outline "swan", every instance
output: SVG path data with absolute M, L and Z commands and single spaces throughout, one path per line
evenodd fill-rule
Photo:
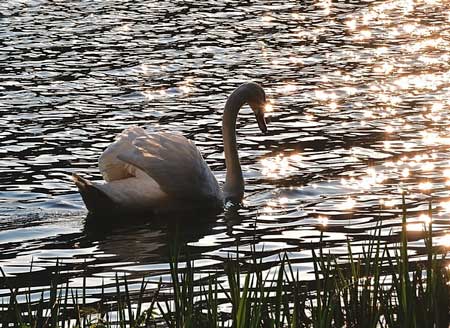
M 222 209 L 226 203 L 240 204 L 244 196 L 244 181 L 238 155 L 236 139 L 236 122 L 239 111 L 244 104 L 248 104 L 254 112 L 259 127 L 263 134 L 267 132 L 265 117 L 266 95 L 261 86 L 252 82 L 247 82 L 235 89 L 227 99 L 223 113 L 222 130 L 226 170 L 225 184 L 222 189 L 195 144 L 180 134 L 169 132 L 147 132 L 139 127 L 128 128 L 118 135 L 113 143 L 107 147 L 99 159 L 99 168 L 104 180 L 103 182 L 90 181 L 74 173 L 72 177 L 89 212 L 93 214 L 132 212 L 157 212 L 208 209 Z

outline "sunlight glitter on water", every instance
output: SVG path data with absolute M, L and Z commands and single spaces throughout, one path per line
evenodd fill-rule
M 265 112 L 270 113 L 274 111 L 273 106 L 273 104 L 269 101 L 268 101 L 265 106 L 264 109 Z
M 408 223 L 406 226 L 407 231 L 409 231 L 420 232 L 425 230 L 425 225 L 422 223 Z
M 422 214 L 419 216 L 419 220 L 423 222 L 423 223 L 427 225 L 432 222 L 432 218 L 428 215 L 426 214 Z
M 439 238 L 439 242 L 438 242 L 439 244 L 448 248 L 450 247 L 450 234 L 447 234 L 443 236 L 444 237 Z M 450 270 L 450 265 L 446 268 Z
M 341 243 L 358 229 L 359 238 L 372 234 L 380 213 L 389 233 L 397 234 L 400 220 L 397 215 L 402 203 L 402 192 L 407 189 L 416 231 L 423 231 L 424 225 L 416 212 L 426 210 L 430 196 L 439 207 L 433 211 L 444 229 L 449 217 L 450 158 L 447 114 L 450 104 L 449 28 L 449 1 L 419 1 L 389 0 L 373 2 L 347 2 L 317 1 L 311 7 L 299 2 L 244 3 L 236 2 L 222 6 L 220 2 L 168 17 L 167 11 L 179 12 L 174 3 L 149 1 L 93 2 L 92 6 L 71 8 L 52 1 L 17 13 L 11 9 L 5 21 L 0 20 L 0 33 L 5 46 L 5 62 L 8 66 L 0 100 L 0 151 L 5 157 L 0 163 L 0 201 L 6 218 L 29 209 L 33 214 L 13 221 L 0 221 L 0 229 L 10 232 L 36 230 L 33 226 L 46 225 L 33 216 L 37 207 L 43 212 L 82 209 L 83 204 L 73 185 L 66 178 L 67 172 L 76 171 L 97 180 L 100 176 L 96 164 L 100 153 L 125 126 L 140 125 L 150 130 L 164 129 L 179 132 L 195 141 L 221 183 L 225 177 L 221 139 L 221 114 L 227 94 L 243 81 L 255 81 L 263 85 L 270 100 L 265 110 L 270 116 L 268 136 L 259 134 L 247 126 L 254 124 L 253 117 L 246 114 L 239 118 L 238 143 L 246 186 L 245 208 L 233 215 L 218 216 L 211 222 L 184 226 L 183 242 L 192 246 L 193 256 L 202 257 L 206 249 L 225 258 L 231 243 L 279 236 L 271 251 L 294 245 L 300 253 L 321 234 L 319 230 L 335 227 L 342 230 L 328 246 L 344 254 Z M 167 241 L 175 238 L 168 226 L 151 224 L 98 232 L 80 223 L 72 237 L 61 223 L 58 230 L 24 244 L 0 243 L 1 251 L 8 255 L 2 261 L 13 267 L 23 254 L 56 244 L 71 250 L 70 256 L 90 257 L 102 263 L 105 275 L 127 260 L 158 265 L 167 254 Z M 37 18 L 53 12 L 76 24 L 60 28 L 58 21 Z M 98 253 L 85 255 L 81 249 L 98 245 Z M 55 49 L 42 49 L 35 44 L 53 44 Z M 16 36 L 25 26 L 29 35 Z M 100 269 L 88 260 L 85 267 Z M 48 30 L 48 37 L 34 32 Z M 262 213 L 255 225 L 255 213 Z M 245 30 L 238 23 L 246 22 Z
M 260 162 L 262 169 L 262 175 L 272 178 L 276 178 L 291 174 L 296 172 L 301 164 L 302 158 L 301 154 L 293 154 L 295 155 L 288 156 L 278 155 L 274 157 L 268 158 L 263 158 Z
M 422 190 L 423 191 L 429 191 L 433 188 L 433 184 L 431 182 L 427 181 L 423 182 L 420 182 L 418 185 L 418 189 Z
M 356 202 L 354 198 L 348 197 L 344 202 L 339 205 L 339 208 L 343 210 L 348 210 L 353 209 L 356 204 Z
M 326 227 L 328 224 L 329 218 L 326 216 L 322 216 L 322 215 L 318 217 L 319 224 L 324 227 Z

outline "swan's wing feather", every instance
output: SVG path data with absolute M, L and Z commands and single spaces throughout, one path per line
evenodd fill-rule
M 220 199 L 220 189 L 216 179 L 201 155 L 194 143 L 183 136 L 175 133 L 153 133 L 138 137 L 134 141 L 132 147 L 117 156 L 122 161 L 138 168 L 153 178 L 160 186 L 163 191 L 172 197 L 189 200 L 208 199 L 212 199 L 216 200 Z
M 109 182 L 132 177 L 136 175 L 134 168 L 126 164 L 122 161 L 118 159 L 118 155 L 134 147 L 133 142 L 139 137 L 144 136 L 148 133 L 143 129 L 139 127 L 131 127 L 126 129 L 116 137 L 114 142 L 107 147 L 99 158 L 99 169 L 105 181 Z

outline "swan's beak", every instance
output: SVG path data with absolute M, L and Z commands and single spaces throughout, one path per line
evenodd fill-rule
M 267 132 L 267 128 L 264 113 L 265 112 L 261 110 L 257 112 L 256 117 L 258 125 L 262 133 L 266 134 Z

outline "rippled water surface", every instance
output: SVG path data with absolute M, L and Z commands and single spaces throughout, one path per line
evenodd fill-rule
M 349 1 L 69 1 L 7 0 L 0 3 L 0 266 L 19 285 L 25 281 L 44 286 L 58 258 L 76 286 L 80 275 L 87 274 L 92 288 L 121 271 L 136 277 L 157 276 L 168 268 L 169 243 L 178 238 L 196 261 L 196 267 L 218 267 L 237 247 L 245 255 L 252 244 L 266 263 L 278 264 L 278 254 L 288 251 L 302 279 L 312 279 L 311 248 L 317 247 L 322 228 L 327 252 L 345 255 L 349 239 L 356 254 L 381 225 L 383 242 L 394 244 L 400 230 L 401 190 L 406 190 L 412 256 L 420 256 L 423 246 L 421 229 L 432 196 L 435 244 L 450 244 L 450 144 L 448 111 L 450 106 L 450 2 L 437 0 Z M 221 135 L 221 114 L 227 95 L 242 82 L 251 80 L 262 84 L 271 99 L 274 111 L 270 113 L 269 135 L 261 135 L 250 109 L 242 110 L 238 126 L 238 140 L 246 184 L 245 209 L 211 217 L 168 217 L 137 223 L 124 216 L 123 223 L 113 225 L 86 221 L 87 212 L 70 176 L 73 171 L 94 180 L 102 178 L 97 167 L 98 156 L 122 129 L 136 124 L 155 131 L 177 131 L 194 140 L 221 183 L 225 173 Z

